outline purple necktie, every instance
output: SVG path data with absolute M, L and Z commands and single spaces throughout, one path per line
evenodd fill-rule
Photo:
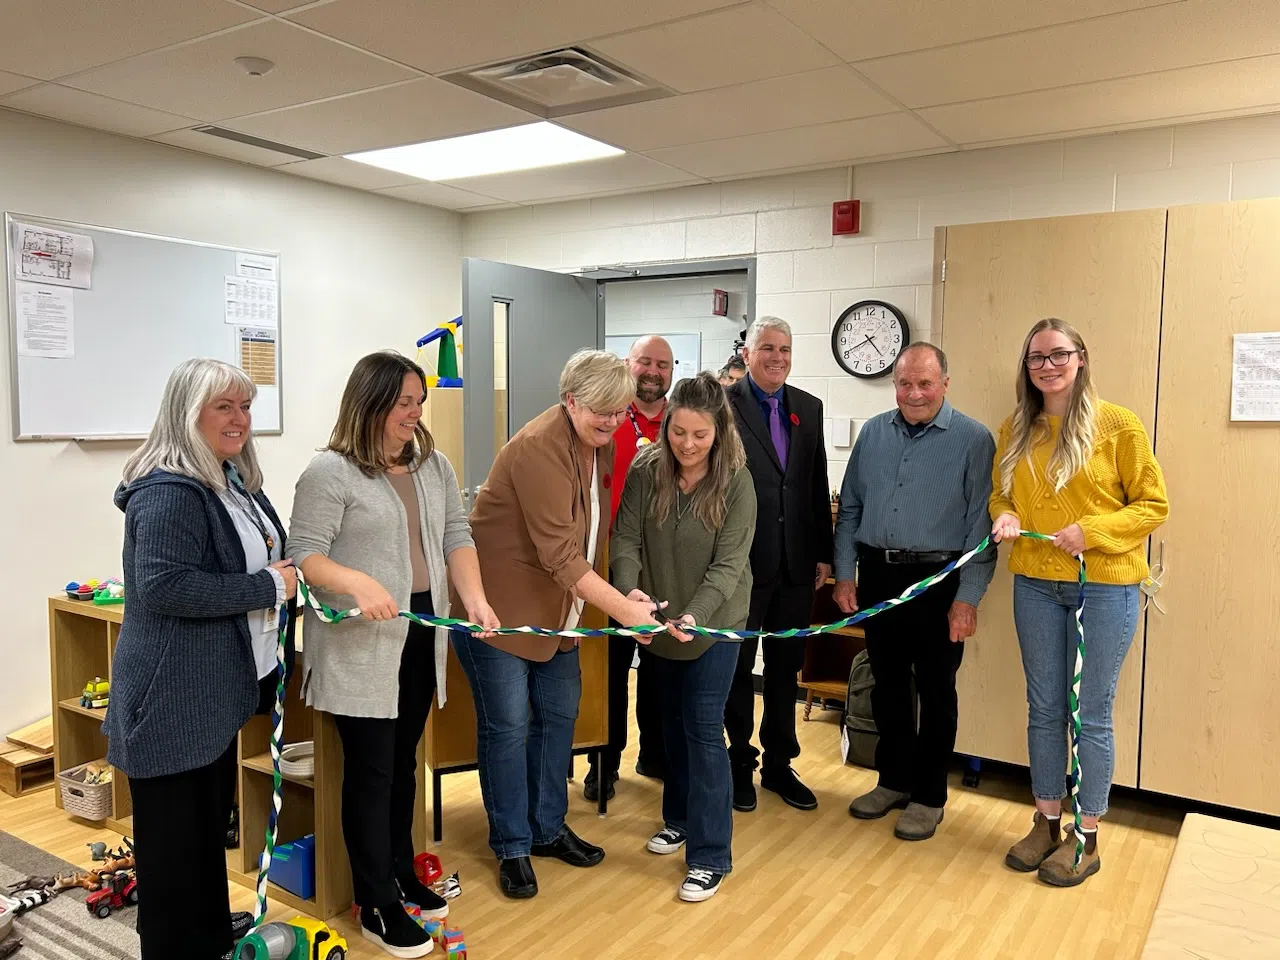
M 779 406 L 779 399 L 775 396 L 766 397 L 770 409 L 769 418 L 769 429 L 771 438 L 780 463 L 785 470 L 787 463 L 788 446 L 789 446 L 788 436 L 783 426 Z

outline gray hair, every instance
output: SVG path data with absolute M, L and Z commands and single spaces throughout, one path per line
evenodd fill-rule
M 914 341 L 902 350 L 894 364 L 894 371 L 909 352 L 916 350 L 928 350 L 933 354 L 939 366 L 941 374 L 945 377 L 948 373 L 948 362 L 945 352 L 939 347 L 932 343 L 925 341 Z
M 746 346 L 750 349 L 754 349 L 759 338 L 765 330 L 776 330 L 784 334 L 790 339 L 793 335 L 790 326 L 785 320 L 778 317 L 765 315 L 758 318 L 751 324 L 746 336 Z
M 251 401 L 256 397 L 257 388 L 243 370 L 218 360 L 199 358 L 184 361 L 175 368 L 168 379 L 157 415 L 147 440 L 125 462 L 122 479 L 126 485 L 158 469 L 195 479 L 216 491 L 226 489 L 224 466 L 199 430 L 198 422 L 204 405 L 224 394 L 233 393 Z M 241 452 L 231 459 L 248 491 L 252 493 L 261 489 L 262 478 L 251 430 Z
M 564 366 L 559 381 L 559 393 L 562 404 L 571 393 L 577 402 L 598 413 L 609 413 L 625 407 L 635 398 L 636 385 L 626 361 L 611 352 L 593 349 L 582 349 L 575 353 Z

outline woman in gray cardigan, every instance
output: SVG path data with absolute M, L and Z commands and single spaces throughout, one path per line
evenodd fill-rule
M 440 919 L 448 913 L 447 903 L 415 879 L 412 835 L 417 751 L 434 694 L 444 705 L 447 632 L 425 628 L 397 616 L 400 610 L 447 617 L 451 577 L 470 620 L 491 629 L 499 625 L 484 593 L 477 556 L 453 470 L 420 420 L 426 387 L 422 368 L 391 350 L 362 357 L 349 377 L 329 444 L 309 465 L 296 485 L 289 549 L 317 598 L 337 609 L 359 608 L 362 617 L 328 625 L 307 608 L 303 690 L 308 704 L 333 715 L 344 746 L 343 826 L 364 937 L 396 957 L 421 957 L 431 951 L 431 940 L 403 908 L 404 901 L 420 906 L 424 915 Z

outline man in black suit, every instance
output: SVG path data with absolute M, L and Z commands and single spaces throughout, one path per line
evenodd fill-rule
M 749 374 L 726 389 L 744 445 L 757 499 L 757 522 L 751 557 L 754 584 L 747 629 L 779 630 L 810 625 L 815 590 L 832 573 L 833 537 L 821 400 L 785 383 L 791 367 L 791 332 L 786 320 L 765 316 L 752 323 L 743 352 Z M 787 804 L 805 810 L 817 808 L 817 798 L 797 777 L 789 764 L 800 752 L 795 730 L 797 674 L 804 662 L 804 639 L 769 638 L 764 641 L 761 786 L 778 793 Z M 725 723 L 733 772 L 733 806 L 747 812 L 757 806 L 753 772 L 760 752 L 750 743 L 754 727 L 753 669 L 759 641 L 751 639 L 742 643 L 736 672 L 726 706 Z

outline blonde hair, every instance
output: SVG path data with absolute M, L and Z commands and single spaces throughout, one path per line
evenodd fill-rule
M 385 350 L 364 356 L 356 364 L 350 374 L 341 399 L 338 416 L 326 449 L 340 454 L 358 466 L 367 476 L 376 476 L 390 465 L 407 466 L 414 472 L 434 451 L 434 439 L 420 419 L 415 427 L 413 439 L 406 444 L 392 465 L 388 464 L 384 447 L 385 423 L 397 404 L 406 374 L 412 374 L 426 393 L 425 372 L 417 364 L 395 351 Z
M 609 352 L 593 349 L 578 350 L 566 363 L 559 379 L 559 393 L 562 404 L 571 393 L 576 402 L 599 414 L 606 414 L 627 406 L 635 397 L 635 382 L 626 361 Z
M 673 452 L 668 437 L 669 426 L 675 411 L 684 410 L 708 415 L 715 427 L 715 438 L 708 456 L 707 474 L 695 487 L 692 497 L 692 511 L 709 532 L 722 526 L 727 507 L 727 490 L 734 474 L 746 465 L 745 451 L 736 427 L 724 389 L 712 373 L 704 371 L 691 378 L 681 380 L 673 390 L 662 423 L 657 443 L 642 448 L 633 463 L 637 466 L 654 463 L 654 490 L 651 507 L 659 525 L 664 524 L 677 498 L 680 465 Z
M 241 369 L 215 359 L 197 358 L 181 362 L 169 376 L 155 421 L 146 441 L 125 462 L 122 479 L 126 486 L 158 469 L 197 480 L 216 491 L 227 489 L 223 464 L 200 431 L 199 421 L 203 406 L 228 392 L 251 401 L 256 397 L 257 387 Z M 231 459 L 248 493 L 261 490 L 262 477 L 252 436 L 250 432 L 239 454 Z
M 1047 465 L 1047 476 L 1057 493 L 1083 468 L 1093 449 L 1098 398 L 1092 379 L 1087 349 L 1080 333 L 1071 324 L 1056 318 L 1046 318 L 1036 323 L 1027 334 L 1023 344 L 1016 383 L 1016 406 L 1010 421 L 1007 446 L 999 465 L 1002 495 L 1011 496 L 1014 472 L 1019 462 L 1025 459 L 1030 469 L 1035 469 L 1031 456 L 1032 449 L 1051 435 L 1044 413 L 1043 393 L 1034 385 L 1025 361 L 1032 339 L 1046 329 L 1059 332 L 1071 340 L 1081 360 L 1055 446 Z

